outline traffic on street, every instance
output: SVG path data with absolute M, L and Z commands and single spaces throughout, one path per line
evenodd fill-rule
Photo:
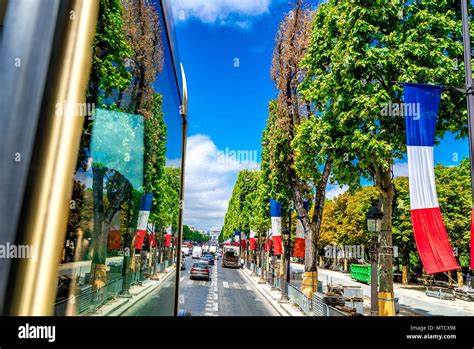
M 211 268 L 210 280 L 191 279 L 191 269 L 197 260 L 188 255 L 185 259 L 186 268 L 180 272 L 180 307 L 192 316 L 279 316 L 278 312 L 272 306 L 244 275 L 242 270 L 238 268 L 223 268 L 219 258 Z M 167 315 L 167 308 L 171 306 L 169 299 L 173 292 L 174 279 L 169 278 L 156 291 L 151 293 L 128 310 L 122 316 L 160 316 Z

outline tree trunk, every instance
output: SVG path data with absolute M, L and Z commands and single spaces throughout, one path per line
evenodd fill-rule
M 107 244 L 108 231 L 104 233 L 104 215 L 105 213 L 103 199 L 103 183 L 105 172 L 105 168 L 99 165 L 92 167 L 93 175 L 93 200 L 94 222 L 93 257 L 91 267 L 91 283 L 94 289 L 98 289 L 106 285 L 106 266 Z
M 386 171 L 379 169 L 376 174 L 376 186 L 380 193 L 380 201 L 382 208 L 383 215 L 380 239 L 379 262 L 380 277 L 379 292 L 379 296 L 382 300 L 379 305 L 379 316 L 394 316 L 393 270 L 392 263 L 393 252 L 392 251 L 392 221 L 393 203 L 394 187 L 391 178 L 391 171 L 389 167 Z
M 457 269 L 457 279 L 458 287 L 463 287 L 464 283 L 464 281 L 462 271 L 460 268 L 458 271 Z
M 402 285 L 408 285 L 408 278 L 409 260 L 409 252 L 405 252 L 404 250 L 404 253 L 402 255 Z

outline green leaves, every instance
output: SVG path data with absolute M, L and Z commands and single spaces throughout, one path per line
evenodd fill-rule
M 405 153 L 405 132 L 404 117 L 382 116 L 381 107 L 384 103 L 401 101 L 402 89 L 398 82 L 416 82 L 460 86 L 464 83 L 462 66 L 455 70 L 454 61 L 462 62 L 461 26 L 459 5 L 450 1 L 433 2 L 425 0 L 407 3 L 398 2 L 370 3 L 370 9 L 356 2 L 331 0 L 324 4 L 320 4 L 313 21 L 310 47 L 300 66 L 308 71 L 298 90 L 303 98 L 314 103 L 323 114 L 331 113 L 327 119 L 338 133 L 335 143 L 335 154 L 350 154 L 349 162 L 336 162 L 334 169 L 334 179 L 341 183 L 357 185 L 360 177 L 371 178 L 377 169 L 387 168 Z M 459 95 L 448 93 L 443 95 L 438 124 L 437 137 L 448 130 L 465 132 L 466 120 L 463 113 L 464 107 Z
M 237 180 L 235 184 L 225 217 L 223 230 L 222 231 L 222 239 L 225 240 L 234 235 L 234 230 L 238 230 L 244 232 L 249 233 L 251 225 L 251 221 L 258 224 L 259 221 L 262 217 L 261 212 L 258 208 L 259 192 L 257 188 L 259 183 L 260 172 L 255 171 L 243 170 L 239 172 Z

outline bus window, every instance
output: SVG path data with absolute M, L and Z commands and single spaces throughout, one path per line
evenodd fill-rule
M 0 242 L 20 246 L 31 246 L 35 258 L 0 262 L 0 310 L 5 315 L 89 315 L 98 312 L 108 315 L 109 300 L 133 297 L 144 288 L 157 289 L 161 300 L 150 315 L 178 315 L 178 291 L 182 225 L 182 192 L 186 131 L 186 97 L 184 76 L 175 47 L 168 1 L 87 1 L 42 0 L 42 7 L 26 0 L 7 1 L 6 11 L 0 5 L 0 25 L 2 40 L 2 68 L 7 70 L 0 78 L 7 88 L 0 93 L 2 109 L 1 123 L 4 149 L 22 159 L 16 163 L 2 157 L 1 185 L 6 194 L 1 200 L 3 223 L 9 221 L 9 227 L 0 233 Z M 3 64 L 10 61 L 21 65 L 35 61 L 37 65 L 27 64 L 24 69 Z M 27 43 L 17 58 L 16 42 Z M 27 8 L 30 14 L 28 21 L 19 19 Z M 45 50 L 34 50 L 40 44 Z M 163 281 L 166 287 L 156 288 Z

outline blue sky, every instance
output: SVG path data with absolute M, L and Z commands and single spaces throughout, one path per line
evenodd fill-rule
M 270 69 L 274 39 L 279 23 L 290 8 L 289 0 L 172 0 L 179 51 L 187 76 L 189 103 L 189 121 L 186 189 L 185 223 L 204 229 L 222 225 L 228 202 L 238 171 L 245 168 L 257 169 L 260 160 L 261 136 L 266 121 L 268 101 L 276 96 L 274 85 L 270 78 Z M 435 163 L 439 162 L 445 165 L 457 165 L 453 158 L 455 152 L 459 160 L 468 155 L 467 141 L 455 141 L 453 135 L 448 135 L 435 150 Z M 226 148 L 228 155 L 232 151 L 256 152 L 258 163 L 225 157 L 225 161 L 219 161 L 219 154 L 226 153 Z M 408 168 L 405 159 L 395 164 L 395 175 L 408 175 Z M 328 187 L 328 196 L 332 197 L 346 190 L 336 185 Z

